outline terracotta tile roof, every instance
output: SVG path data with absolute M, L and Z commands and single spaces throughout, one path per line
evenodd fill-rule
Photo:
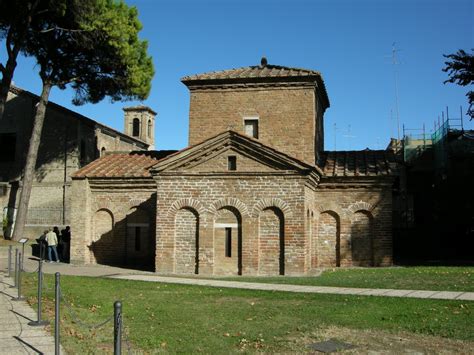
M 82 168 L 72 175 L 74 177 L 98 177 L 105 178 L 122 177 L 126 178 L 135 177 L 150 177 L 149 168 L 157 163 L 161 159 L 175 152 L 175 151 L 164 150 L 162 151 L 141 151 L 122 153 L 114 153 L 108 154 L 94 161 Z
M 209 80 L 253 78 L 283 78 L 306 77 L 313 77 L 322 76 L 319 72 L 311 70 L 298 68 L 293 68 L 275 65 L 268 65 L 264 66 L 252 66 L 232 69 L 228 70 L 216 71 L 183 77 L 181 80 L 185 82 L 196 80 Z
M 308 69 L 287 67 L 283 66 L 267 64 L 266 59 L 262 57 L 261 65 L 224 70 L 186 76 L 180 80 L 189 87 L 196 85 L 209 85 L 221 83 L 247 83 L 270 82 L 314 82 L 320 89 L 327 107 L 330 106 L 325 84 L 320 72 Z
M 325 176 L 330 177 L 346 177 L 369 176 L 387 176 L 394 175 L 396 164 L 396 158 L 394 152 L 390 150 L 371 150 L 368 149 L 360 151 L 330 151 L 322 152 L 318 164 L 323 171 Z

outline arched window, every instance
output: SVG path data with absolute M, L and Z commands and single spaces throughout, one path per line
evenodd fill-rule
M 106 149 L 107 148 L 103 147 L 102 146 L 100 156 L 103 157 L 105 155 Z
M 152 124 L 151 120 L 148 120 L 148 124 L 147 135 L 150 139 L 152 135 Z
M 138 118 L 134 118 L 133 121 L 133 123 L 132 136 L 137 137 L 140 135 L 140 122 Z

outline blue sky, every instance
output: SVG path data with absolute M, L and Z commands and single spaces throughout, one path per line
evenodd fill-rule
M 325 0 L 128 0 L 127 4 L 137 6 L 143 26 L 140 38 L 148 40 L 156 71 L 150 96 L 143 103 L 158 112 L 155 129 L 156 149 L 181 149 L 188 144 L 189 91 L 180 81 L 183 76 L 210 71 L 258 65 L 262 56 L 266 56 L 270 64 L 319 70 L 325 81 L 331 104 L 325 115 L 325 149 L 349 150 L 370 148 L 385 149 L 391 135 L 397 137 L 394 67 L 391 63 L 392 45 L 395 41 L 399 63 L 397 67 L 400 127 L 422 128 L 425 123 L 427 132 L 433 130 L 433 123 L 448 105 L 451 116 L 459 116 L 459 107 L 467 108 L 466 87 L 442 83 L 448 77 L 441 70 L 444 66 L 443 54 L 453 53 L 461 48 L 467 50 L 474 47 L 474 9 L 472 0 L 363 0 L 359 1 Z M 76 107 L 71 104 L 72 93 L 68 90 L 62 91 L 55 88 L 49 99 L 118 130 L 123 131 L 123 107 L 137 104 L 137 102 L 119 102 L 111 104 L 107 99 L 98 104 Z M 14 79 L 15 85 L 38 94 L 41 89 L 33 59 L 21 58 Z M 465 127 L 473 129 L 474 123 L 465 118 Z M 1 62 L 6 57 L 1 50 Z

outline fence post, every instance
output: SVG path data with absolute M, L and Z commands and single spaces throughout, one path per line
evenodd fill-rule
M 25 242 L 23 242 L 22 245 L 22 252 L 20 254 L 20 261 L 21 259 L 20 267 L 20 271 L 24 271 L 24 259 L 25 251 L 24 253 L 25 247 Z
M 41 326 L 49 324 L 49 322 L 45 320 L 41 320 L 42 316 L 42 284 L 43 280 L 42 267 L 42 261 L 40 257 L 39 261 L 38 272 L 38 287 L 37 296 L 38 302 L 37 317 L 37 321 L 32 321 L 28 323 L 28 325 L 33 326 Z
M 10 286 L 10 288 L 14 288 L 17 287 L 18 269 L 17 271 L 18 257 L 18 250 L 16 247 L 15 252 L 15 261 L 14 268 L 15 266 L 14 275 L 14 285 Z
M 39 245 L 40 247 L 40 259 L 42 260 L 46 259 L 44 258 L 45 254 L 45 248 L 44 243 L 42 240 Z
M 60 337 L 59 330 L 60 308 L 60 273 L 56 271 L 55 276 L 55 355 L 59 355 L 60 353 Z
M 21 262 L 22 254 L 21 251 L 18 255 L 17 274 L 17 287 L 18 293 L 16 298 L 12 298 L 13 301 L 20 301 L 24 300 L 24 297 L 21 296 L 21 272 L 22 274 L 21 267 Z
M 116 301 L 114 304 L 114 355 L 121 355 L 121 341 L 122 321 L 122 305 L 120 301 Z
M 12 247 L 10 244 L 8 254 L 8 277 L 11 277 L 11 269 L 12 253 Z

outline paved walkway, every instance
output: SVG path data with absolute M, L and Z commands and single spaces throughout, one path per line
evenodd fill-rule
M 54 338 L 49 333 L 44 326 L 32 326 L 28 325 L 29 322 L 37 320 L 37 313 L 24 301 L 13 301 L 12 298 L 17 296 L 17 288 L 10 288 L 13 283 L 13 279 L 6 276 L 8 275 L 0 271 L 0 354 L 54 354 L 55 348 Z M 61 346 L 60 353 L 64 353 Z
M 474 292 L 448 291 L 416 290 L 384 289 L 353 288 L 343 287 L 311 286 L 280 284 L 257 283 L 234 281 L 228 281 L 213 279 L 191 278 L 177 277 L 160 275 L 152 272 L 140 271 L 116 267 L 97 265 L 80 266 L 61 263 L 46 263 L 43 270 L 47 273 L 52 273 L 59 272 L 65 275 L 92 276 L 144 281 L 216 287 L 274 291 L 292 292 L 336 294 L 368 296 L 399 297 L 429 299 L 460 300 L 469 301 L 474 301 Z M 38 264 L 31 259 L 27 263 L 28 268 L 32 269 Z
M 233 288 L 257 290 L 276 291 L 303 293 L 343 294 L 348 295 L 375 296 L 416 298 L 430 299 L 461 300 L 474 301 L 474 292 L 431 291 L 421 290 L 406 290 L 384 289 L 351 288 L 341 287 L 311 286 L 280 284 L 256 283 L 198 279 L 190 279 L 166 276 L 148 275 L 116 275 L 108 277 L 120 279 L 135 280 L 155 282 L 207 286 L 225 288 Z

